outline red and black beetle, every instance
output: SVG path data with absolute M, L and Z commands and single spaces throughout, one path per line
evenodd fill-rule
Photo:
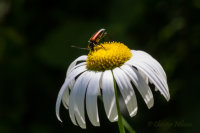
M 105 29 L 101 28 L 103 29 L 98 30 L 97 32 L 93 34 L 91 38 L 90 38 L 88 42 L 89 42 L 88 47 L 89 48 L 82 48 L 72 45 L 70 46 L 72 47 L 80 49 L 89 50 L 94 51 L 94 47 L 98 45 L 98 43 L 106 34 Z M 103 47 L 102 44 L 101 46 Z
M 93 35 L 89 40 L 88 43 L 89 41 L 88 48 L 92 51 L 94 51 L 94 48 L 98 43 L 106 34 L 105 29 L 103 29 L 103 28 L 99 30 L 95 33 Z

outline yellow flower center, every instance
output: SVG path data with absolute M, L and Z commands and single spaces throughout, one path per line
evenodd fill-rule
M 104 42 L 106 43 L 102 43 L 94 47 L 94 51 L 90 51 L 87 58 L 86 63 L 87 61 L 87 69 L 91 70 L 100 71 L 109 70 L 113 69 L 117 67 L 119 67 L 125 63 L 125 62 L 131 58 L 132 54 L 130 50 L 127 46 L 122 43 L 116 42 Z

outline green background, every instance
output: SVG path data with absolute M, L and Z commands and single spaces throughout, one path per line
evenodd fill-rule
M 78 57 L 89 52 L 87 51 L 71 48 L 70 45 L 75 45 L 81 47 L 87 47 L 90 36 L 100 28 L 105 28 L 108 34 L 104 41 L 117 41 L 125 43 L 131 49 L 142 50 L 147 52 L 160 62 L 165 70 L 168 77 L 168 81 L 171 97 L 168 103 L 159 92 L 154 92 L 155 103 L 153 108 L 148 110 L 141 97 L 137 93 L 138 105 L 138 112 L 136 116 L 131 118 L 124 114 L 128 121 L 136 131 L 138 133 L 152 132 L 156 133 L 199 132 L 200 109 L 199 100 L 200 94 L 198 82 L 200 81 L 200 20 L 200 0 L 109 0 L 70 0 L 0 0 L 0 133 L 41 133 L 102 132 L 118 132 L 117 123 L 111 123 L 107 120 L 104 109 L 99 102 L 100 127 L 93 127 L 87 119 L 87 129 L 83 130 L 79 127 L 73 125 L 69 117 L 68 111 L 61 107 L 61 113 L 62 123 L 58 121 L 55 115 L 55 104 L 58 92 L 65 78 L 65 74 L 69 64 Z

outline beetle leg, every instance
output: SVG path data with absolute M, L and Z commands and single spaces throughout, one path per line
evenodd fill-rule
M 104 47 L 104 50 L 106 50 L 105 47 L 102 46 L 104 45 L 100 45 L 103 49 Z

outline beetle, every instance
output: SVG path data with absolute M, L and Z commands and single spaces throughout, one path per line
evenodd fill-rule
M 82 48 L 72 45 L 70 46 L 75 48 L 87 50 L 94 51 L 94 47 L 98 45 L 98 43 L 107 33 L 106 34 L 105 29 L 101 28 L 103 29 L 98 30 L 97 32 L 92 35 L 88 42 L 88 48 Z M 102 45 L 101 46 L 104 48 Z
M 93 34 L 91 38 L 90 38 L 88 42 L 89 42 L 88 47 L 91 51 L 94 51 L 94 47 L 97 46 L 98 42 L 106 35 L 105 29 L 101 28 L 103 29 L 98 30 L 97 32 Z M 102 44 L 101 46 L 103 47 Z

